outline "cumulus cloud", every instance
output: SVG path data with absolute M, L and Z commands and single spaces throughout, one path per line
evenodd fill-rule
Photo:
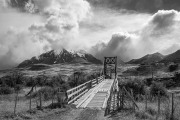
M 125 61 L 136 58 L 141 57 L 146 54 L 157 52 L 162 52 L 165 54 L 170 53 L 167 51 L 173 51 L 175 48 L 171 46 L 176 46 L 176 50 L 177 48 L 178 50 L 180 41 L 179 40 L 180 34 L 179 36 L 178 32 L 180 29 L 180 18 L 179 20 L 180 15 L 178 11 L 172 10 L 161 10 L 156 13 L 146 22 L 145 26 L 138 31 L 129 33 L 125 32 L 118 33 L 113 35 L 111 39 L 108 43 L 100 43 L 93 47 L 91 50 L 98 58 L 103 58 L 104 56 L 108 56 L 110 55 L 115 56 L 115 55 Z
M 1 69 L 9 67 L 12 67 L 21 61 L 24 61 L 22 60 L 26 59 L 31 56 L 38 55 L 40 50 L 39 50 L 41 45 L 40 44 L 39 42 L 33 41 L 31 39 L 31 35 L 28 34 L 30 33 L 24 32 L 18 32 L 12 29 L 10 29 L 7 33 L 1 36 L 0 41 L 0 52 L 1 50 L 0 57 L 0 63 Z
M 45 23 L 41 24 L 34 24 L 28 29 L 32 32 L 40 39 L 47 42 L 48 43 L 45 48 L 54 49 L 61 49 L 61 47 L 69 48 L 73 49 L 74 45 L 80 43 L 75 39 L 78 35 L 79 29 L 79 23 L 90 16 L 90 8 L 89 3 L 83 0 L 72 0 L 74 1 L 69 0 L 63 1 L 65 0 L 50 0 L 52 1 L 46 0 L 34 0 L 35 3 L 38 7 L 42 15 L 43 14 L 46 18 L 46 19 Z
M 31 11 L 25 12 L 20 11 L 9 6 L 4 5 L 0 7 L 0 25 L 2 29 L 0 31 L 0 51 L 1 49 L 0 58 L 0 63 L 1 69 L 7 68 L 11 66 L 14 66 L 26 59 L 28 59 L 33 56 L 37 55 L 48 50 L 55 49 L 61 49 L 62 47 L 67 48 L 71 48 L 76 45 L 79 46 L 80 41 L 77 40 L 76 37 L 79 33 L 79 22 L 84 20 L 90 16 L 90 7 L 87 1 L 81 0 L 72 0 L 74 1 L 68 0 L 34 0 L 33 3 L 39 12 L 35 14 L 31 14 L 30 15 Z M 30 3 L 26 3 L 27 6 Z

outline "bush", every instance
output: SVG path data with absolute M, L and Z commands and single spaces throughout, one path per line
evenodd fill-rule
M 45 87 L 37 91 L 32 94 L 32 98 L 38 97 L 40 93 L 41 91 L 41 94 L 44 96 L 42 96 L 44 100 L 48 100 L 52 98 L 53 93 L 53 89 L 50 87 Z
M 179 65 L 178 67 L 178 64 L 171 64 L 168 68 L 170 72 L 172 72 L 178 69 Z
M 119 81 L 119 87 L 122 88 L 124 87 L 130 92 L 131 89 L 133 92 L 134 97 L 137 98 L 138 95 L 144 95 L 145 93 L 145 88 L 144 90 L 145 85 L 145 81 L 140 79 L 134 78 L 136 79 L 127 79 Z
M 20 74 L 22 73 L 15 71 L 17 72 L 14 72 L 11 74 L 5 76 L 1 78 L 0 83 L 2 86 L 7 86 L 13 88 L 17 85 L 24 85 L 25 80 L 23 76 L 23 74 Z
M 12 94 L 13 93 L 13 89 L 7 86 L 3 87 L 0 87 L 0 93 L 1 95 L 8 94 Z
M 151 86 L 150 87 L 150 94 L 153 98 L 154 97 L 158 96 L 158 92 L 160 92 L 160 96 L 163 96 L 167 97 L 167 90 L 163 85 L 162 83 L 153 82 Z
M 93 75 L 88 74 L 88 76 L 86 73 L 82 72 L 76 72 L 70 76 L 68 80 L 68 83 L 71 88 L 75 87 L 86 82 L 95 78 L 95 76 Z M 77 78 L 73 78 L 75 77 L 74 75 L 75 73 Z
M 27 78 L 25 82 L 25 84 L 27 87 L 31 87 L 34 86 L 36 81 L 34 80 L 36 79 L 31 78 Z
M 176 72 L 174 76 L 175 76 L 174 78 L 174 82 L 176 83 L 177 86 L 180 82 L 180 73 Z

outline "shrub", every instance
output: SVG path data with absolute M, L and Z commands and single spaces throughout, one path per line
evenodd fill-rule
M 7 86 L 3 86 L 5 87 L 0 87 L 0 93 L 1 95 L 8 94 L 12 94 L 13 93 L 13 89 Z
M 170 64 L 168 68 L 170 72 L 172 72 L 178 69 L 179 65 L 178 67 L 178 64 L 171 64 L 171 66 Z
M 34 98 L 39 96 L 40 92 L 42 92 L 40 93 L 44 96 L 42 96 L 44 100 L 48 100 L 52 98 L 53 93 L 53 89 L 50 87 L 45 87 L 33 93 L 32 96 Z
M 145 93 L 145 89 L 144 88 L 145 84 L 144 80 L 139 79 L 135 78 L 136 79 L 128 79 L 119 81 L 119 87 L 122 88 L 124 87 L 130 92 L 131 89 L 133 92 L 134 97 L 137 98 L 137 95 L 144 95 Z
M 31 87 L 34 86 L 36 81 L 34 80 L 36 79 L 31 78 L 27 78 L 25 82 L 25 84 L 27 87 Z
M 1 81 L 0 84 L 4 86 L 12 87 L 12 88 L 16 86 L 17 85 L 23 85 L 25 80 L 23 76 L 23 74 L 20 74 L 22 73 L 15 71 L 17 72 L 13 72 L 12 74 L 7 75 L 3 77 L 2 77 L 0 81 Z
M 158 92 L 160 92 L 160 96 L 163 96 L 167 97 L 167 90 L 163 85 L 162 83 L 155 82 L 154 81 L 150 87 L 150 94 L 153 98 L 154 97 L 158 96 Z
M 174 81 L 176 84 L 177 86 L 180 82 L 180 73 L 176 72 L 174 76 Z
M 75 73 L 71 75 L 68 79 L 68 83 L 71 88 L 74 87 L 75 87 L 86 82 L 95 78 L 95 75 L 91 74 L 89 74 L 87 75 L 86 73 L 82 72 L 75 72 Z M 75 77 L 74 74 L 78 75 L 76 77 L 78 78 L 73 78 Z

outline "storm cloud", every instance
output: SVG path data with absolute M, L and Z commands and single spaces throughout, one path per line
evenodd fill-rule
M 140 12 L 147 12 L 154 13 L 161 9 L 168 10 L 172 9 L 179 10 L 180 10 L 179 5 L 180 7 L 180 1 L 178 0 L 88 0 L 91 4 L 97 7 L 101 6 L 102 7 L 106 7 L 114 9 L 121 9 L 132 10 Z
M 104 57 L 102 56 L 107 56 L 111 55 L 113 56 L 117 56 L 123 60 L 126 61 L 136 58 L 141 57 L 144 55 L 151 53 L 157 52 L 161 52 L 165 54 L 167 54 L 171 51 L 179 49 L 179 46 L 178 48 L 180 42 L 178 38 L 180 37 L 178 33 L 180 29 L 180 15 L 178 11 L 172 10 L 161 10 L 156 13 L 150 17 L 150 19 L 146 21 L 146 23 L 143 28 L 142 27 L 139 31 L 128 33 L 129 32 L 124 32 L 113 34 L 111 40 L 107 43 L 99 43 L 92 48 L 91 50 L 95 55 L 97 57 L 101 59 Z M 176 45 L 176 48 L 172 47 Z
M 29 11 L 25 12 L 19 11 L 19 9 L 15 9 L 10 6 L 5 6 L 7 5 L 0 6 L 0 25 L 2 29 L 0 31 L 0 63 L 1 69 L 8 68 L 16 65 L 26 59 L 28 59 L 31 57 L 39 55 L 41 53 L 54 49 L 56 50 L 64 48 L 73 48 L 73 46 L 79 46 L 76 37 L 79 33 L 79 23 L 88 17 L 90 13 L 90 8 L 89 3 L 83 0 L 73 0 L 75 1 L 68 0 L 64 1 L 64 0 L 34 0 L 33 2 L 37 7 L 39 12 L 37 14 L 33 14 Z M 25 3 L 28 4 L 30 3 Z

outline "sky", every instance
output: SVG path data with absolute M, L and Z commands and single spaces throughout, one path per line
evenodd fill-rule
M 148 54 L 159 52 L 166 55 L 176 51 L 180 48 L 180 36 L 179 32 L 180 26 L 180 0 L 152 0 L 150 3 L 150 0 L 0 0 L 0 27 L 1 25 L 0 34 L 0 69 L 4 69 L 17 66 L 21 62 L 34 56 L 37 56 L 44 52 L 51 50 L 60 50 L 63 48 L 70 50 L 80 50 L 82 49 L 92 54 L 99 59 L 103 59 L 104 56 L 118 56 L 118 58 L 126 62 L 132 59 L 138 58 Z

